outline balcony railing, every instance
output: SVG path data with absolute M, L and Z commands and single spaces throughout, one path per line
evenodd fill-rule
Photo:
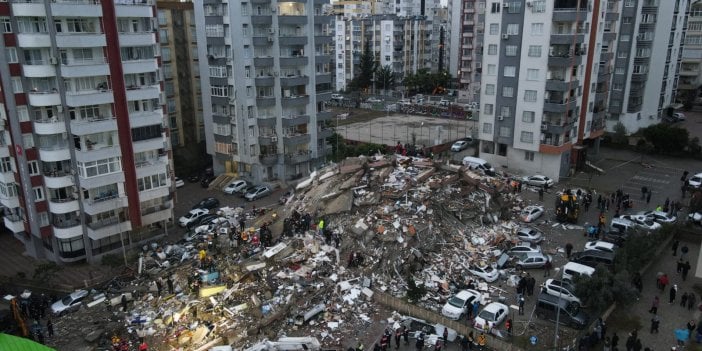
M 44 170 L 44 176 L 49 177 L 62 177 L 67 176 L 71 173 L 65 171 L 49 170 Z
M 169 209 L 171 208 L 171 207 L 170 203 L 165 203 L 158 206 L 155 206 L 144 209 L 143 208 L 141 212 L 143 216 L 154 213 Z
M 57 228 L 70 228 L 75 226 L 80 225 L 80 220 L 76 219 L 62 220 L 64 219 L 59 219 L 53 221 L 52 225 Z
M 108 63 L 106 57 L 101 57 L 99 58 L 94 58 L 91 60 L 78 60 L 74 59 L 64 58 L 61 60 L 61 64 L 64 65 L 78 66 L 83 65 L 93 65 L 104 64 Z
M 5 215 L 4 217 L 10 221 L 11 222 L 18 222 L 23 221 L 23 218 L 21 216 L 17 215 Z
M 116 189 L 111 191 L 103 192 L 98 195 L 91 198 L 88 202 L 92 204 L 103 202 L 119 198 L 119 195 Z
M 78 200 L 74 197 L 70 196 L 70 197 L 52 198 L 50 198 L 50 202 L 55 203 L 64 203 L 73 201 Z
M 39 146 L 39 148 L 40 150 L 51 151 L 64 149 L 68 147 L 68 143 L 55 143 L 55 144 Z
M 119 222 L 119 218 L 115 216 L 116 217 L 113 217 L 93 222 L 87 224 L 88 227 L 94 230 L 102 228 L 108 226 L 116 224 Z
M 43 123 L 47 124 L 54 123 L 63 122 L 64 120 L 64 118 L 59 116 L 54 116 L 50 118 L 40 117 L 42 118 L 35 118 L 34 121 L 36 123 Z
M 164 164 L 166 161 L 162 158 L 164 157 L 155 157 L 157 158 L 153 158 L 145 160 L 140 160 L 135 162 L 135 167 L 138 168 L 151 166 L 160 164 Z

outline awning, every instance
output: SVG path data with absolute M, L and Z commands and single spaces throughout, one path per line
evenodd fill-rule
M 0 334 L 0 348 L 4 351 L 55 351 L 55 349 L 46 346 L 35 342 L 29 339 L 24 338 L 1 333 Z

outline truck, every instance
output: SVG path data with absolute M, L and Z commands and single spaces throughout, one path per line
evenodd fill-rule
M 576 195 L 571 193 L 572 192 L 568 190 L 561 194 L 557 197 L 555 206 L 556 218 L 558 222 L 577 223 L 580 212 L 580 207 L 579 200 Z

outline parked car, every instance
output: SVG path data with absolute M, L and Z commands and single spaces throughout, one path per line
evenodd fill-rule
M 454 320 L 459 320 L 463 315 L 467 313 L 468 309 L 471 308 L 474 301 L 479 300 L 481 295 L 480 292 L 473 290 L 462 290 L 450 298 L 448 300 L 442 309 L 442 314 L 448 318 Z
M 240 194 L 242 198 L 245 198 L 246 194 L 253 190 L 254 188 L 255 190 L 258 186 L 252 184 L 239 191 L 239 195 Z
M 246 194 L 245 197 L 248 201 L 253 201 L 257 199 L 261 198 L 271 193 L 271 189 L 269 187 L 265 186 L 258 186 Z
M 242 190 L 242 189 L 247 187 L 248 183 L 244 180 L 234 180 L 226 186 L 223 190 L 224 193 L 228 194 L 232 194 L 237 193 Z
M 696 189 L 701 187 L 702 185 L 702 173 L 697 173 L 689 178 L 688 183 L 689 186 Z
M 521 213 L 521 218 L 523 222 L 529 223 L 534 221 L 540 217 L 544 213 L 544 209 L 542 206 L 538 206 L 532 205 L 533 206 L 528 206 L 523 209 Z
M 449 342 L 455 341 L 457 337 L 457 333 L 456 331 L 441 324 L 430 324 L 426 321 L 412 317 L 407 317 L 401 321 L 400 324 L 408 329 L 411 337 L 416 339 L 422 332 L 424 334 L 425 338 L 431 335 L 435 335 L 438 337 L 442 337 L 445 329 L 448 329 L 448 337 L 447 338 Z
M 193 220 L 186 225 L 187 230 L 188 229 L 195 228 L 195 227 L 208 224 L 215 219 L 219 218 L 219 216 L 215 214 L 207 214 L 199 217 Z
M 617 246 L 614 244 L 610 242 L 596 240 L 594 241 L 590 241 L 586 243 L 585 242 L 584 249 L 585 251 L 590 250 L 594 250 L 613 253 L 617 250 Z
M 368 103 L 381 103 L 382 101 L 381 99 L 373 97 L 369 98 L 367 100 Z
M 558 322 L 559 324 L 568 325 L 576 329 L 582 329 L 589 325 L 590 317 L 582 311 L 578 303 L 571 302 L 545 293 L 540 293 L 537 299 L 535 310 L 536 315 L 538 318 Z
M 547 184 L 550 188 L 554 183 L 553 179 L 543 175 L 534 175 L 532 176 L 527 176 L 522 178 L 522 182 L 526 183 L 528 185 L 541 187 Z
M 504 319 L 505 319 L 509 312 L 509 307 L 504 304 L 496 302 L 492 302 L 484 307 L 482 311 L 478 315 L 475 319 L 474 323 L 474 327 L 479 330 L 483 330 L 486 324 L 490 329 L 501 324 Z
M 57 315 L 61 315 L 74 310 L 78 309 L 81 304 L 83 299 L 88 296 L 88 291 L 80 289 L 75 291 L 61 299 L 55 302 L 51 306 L 51 310 L 52 314 Z
M 210 176 L 204 175 L 200 182 L 200 183 L 203 188 L 208 188 L 209 186 L 216 178 L 215 176 Z
M 655 221 L 656 222 L 663 224 L 664 223 L 674 223 L 677 219 L 677 217 L 671 214 L 666 213 L 668 212 L 660 211 L 653 210 L 651 211 L 643 211 L 636 214 L 647 216 L 645 217 L 647 217 Z
M 468 142 L 464 140 L 458 140 L 460 141 L 456 141 L 451 147 L 451 151 L 455 152 L 459 152 L 468 148 Z
M 688 219 L 691 223 L 701 225 L 702 223 L 702 213 L 700 212 L 693 212 L 695 213 L 691 213 L 688 215 Z
M 580 252 L 575 252 L 571 254 L 571 261 L 589 266 L 595 268 L 600 265 L 610 268 L 614 266 L 615 255 L 614 253 L 595 250 L 588 250 Z
M 544 237 L 543 233 L 535 228 L 525 226 L 519 228 L 516 234 L 521 241 L 533 243 L 539 243 L 543 241 Z
M 184 186 L 185 185 L 184 181 L 180 178 L 179 177 L 175 177 L 175 186 L 176 188 L 180 188 Z
M 661 224 L 655 221 L 644 215 L 622 215 L 621 218 L 631 221 L 636 226 L 648 230 L 656 230 L 661 228 Z
M 185 227 L 190 223 L 203 216 L 209 214 L 209 210 L 204 209 L 200 208 L 197 208 L 190 211 L 185 215 L 179 218 L 179 224 L 181 227 Z
M 614 227 L 610 227 L 604 231 L 602 236 L 602 240 L 608 242 L 615 244 L 622 247 L 628 236 L 628 234 L 618 228 Z
M 559 280 L 553 279 L 548 279 L 542 286 L 542 292 L 553 296 L 557 296 L 564 300 L 577 303 L 577 304 L 581 305 L 581 300 L 574 294 L 575 288 L 571 283 Z
M 541 253 L 542 251 L 541 246 L 536 244 L 524 241 L 525 242 L 520 242 L 515 245 L 505 252 L 510 256 L 515 256 L 523 253 L 527 253 L 531 252 L 536 253 Z
M 489 265 L 481 265 L 471 264 L 468 269 L 470 273 L 477 276 L 481 278 L 487 282 L 492 282 L 496 281 L 499 277 L 499 271 L 496 269 Z
M 524 269 L 539 268 L 543 268 L 546 263 L 552 261 L 552 257 L 550 255 L 546 255 L 541 252 L 526 252 L 515 255 L 516 259 L 515 266 L 520 270 Z
M 340 94 L 332 94 L 331 97 L 332 100 L 340 101 L 344 100 L 344 97 Z
M 679 112 L 674 112 L 672 116 L 675 120 L 676 121 L 684 121 L 686 120 L 686 116 L 683 113 Z
M 219 206 L 220 203 L 219 200 L 213 197 L 208 197 L 203 199 L 192 207 L 194 209 L 198 208 L 207 209 L 213 209 Z

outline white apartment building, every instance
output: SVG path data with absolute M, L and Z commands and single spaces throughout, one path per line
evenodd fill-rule
M 702 1 L 696 0 L 690 4 L 689 16 L 687 16 L 687 24 L 685 32 L 685 38 L 682 59 L 679 74 L 680 76 L 677 87 L 678 91 L 677 97 L 680 102 L 684 102 L 688 94 L 698 96 L 700 87 L 702 86 Z
M 158 40 L 155 3 L 150 0 L 138 1 L 90 0 L 62 1 L 0 2 L 0 11 L 4 35 L 0 41 L 4 55 L 0 55 L 0 73 L 3 91 L 0 112 L 0 201 L 4 214 L 4 224 L 24 246 L 30 256 L 59 262 L 98 261 L 101 256 L 137 242 L 150 239 L 163 232 L 150 227 L 163 225 L 172 219 L 173 191 L 169 134 L 164 125 L 164 105 L 160 72 L 161 61 Z
M 331 117 L 324 104 L 331 99 L 332 83 L 331 79 L 333 39 L 333 18 L 324 14 L 325 0 L 278 2 L 259 0 L 252 2 L 226 3 L 216 0 L 206 0 L 195 5 L 200 71 L 210 77 L 202 81 L 203 110 L 205 122 L 207 152 L 213 156 L 215 173 L 227 172 L 258 182 L 299 179 L 323 162 L 330 148 L 326 140 L 333 133 L 326 123 Z

